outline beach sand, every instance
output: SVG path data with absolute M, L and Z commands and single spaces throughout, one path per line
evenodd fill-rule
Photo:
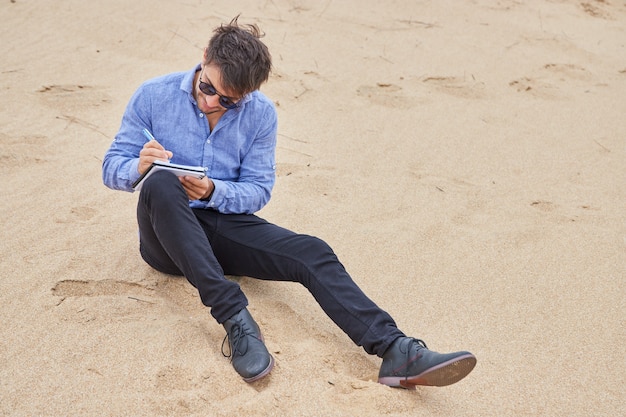
M 0 2 L 0 95 L 1 250 L 0 279 L 0 416 L 613 416 L 626 414 L 626 288 L 626 3 L 620 0 L 472 1 L 175 1 L 119 0 L 42 2 L 15 0 Z M 275 101 L 279 116 L 278 173 L 272 201 L 258 215 L 279 225 L 326 240 L 364 291 L 393 316 L 404 333 L 421 338 L 435 351 L 469 350 L 479 358 L 474 372 L 457 384 L 444 388 L 393 389 L 376 383 L 380 361 L 353 344 L 325 315 L 308 292 L 299 285 L 235 277 L 245 292 L 277 365 L 269 377 L 250 385 L 242 381 L 220 350 L 224 334 L 187 280 L 152 271 L 139 257 L 135 213 L 137 195 L 109 190 L 101 182 L 101 158 L 113 139 L 129 98 L 142 81 L 158 75 L 189 69 L 198 62 L 214 27 L 241 13 L 240 23 L 258 23 L 274 57 L 274 72 L 262 90 Z

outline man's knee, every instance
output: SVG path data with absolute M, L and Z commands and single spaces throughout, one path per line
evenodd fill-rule
M 169 200 L 174 198 L 178 194 L 182 193 L 186 194 L 177 176 L 170 172 L 164 171 L 157 171 L 145 180 L 141 190 L 141 196 L 144 198 L 154 199 L 155 198 Z
M 151 175 L 144 181 L 144 185 L 142 186 L 142 190 L 146 188 L 162 187 L 168 184 L 180 183 L 177 177 L 173 173 L 165 171 L 157 171 Z
M 299 251 L 301 255 L 308 263 L 313 262 L 324 262 L 330 259 L 335 261 L 336 257 L 335 254 L 331 247 L 323 240 L 317 237 L 308 235 L 298 235 L 300 241 L 299 244 Z

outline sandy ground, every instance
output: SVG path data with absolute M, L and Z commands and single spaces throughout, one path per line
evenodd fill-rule
M 622 0 L 323 1 L 287 0 L 253 1 L 49 1 L 5 0 L 0 3 L 0 172 L 2 176 L 0 267 L 0 415 L 13 416 L 613 416 L 626 414 L 626 289 L 626 3 Z M 105 189 L 100 179 L 101 158 L 114 136 L 130 94 L 147 78 L 189 68 L 197 63 L 214 27 L 240 13 L 242 22 L 258 22 L 274 57 L 275 71 L 263 91 L 276 101 L 279 114 L 278 176 L 273 199 L 260 215 L 280 225 L 327 240 L 364 291 L 392 314 L 405 333 L 425 339 L 434 351 L 470 350 L 478 356 L 478 366 L 464 381 L 446 388 L 392 389 L 375 383 L 380 361 L 352 344 L 299 285 L 238 278 L 278 364 L 270 377 L 254 384 L 243 383 L 219 350 L 225 331 L 213 321 L 188 282 L 155 272 L 139 259 L 134 211 L 137 195 Z

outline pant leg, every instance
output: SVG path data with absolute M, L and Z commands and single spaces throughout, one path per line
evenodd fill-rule
M 390 344 L 398 337 L 404 335 L 397 327 L 392 317 L 368 298 L 351 278 L 330 247 L 323 241 L 315 237 L 295 233 L 267 222 L 253 215 L 225 215 L 217 213 L 211 213 L 207 215 L 217 217 L 217 226 L 211 240 L 214 252 L 226 274 L 247 276 L 262 279 L 300 282 L 306 287 L 329 317 L 358 345 L 363 347 L 368 353 L 382 356 Z
M 211 308 L 211 314 L 220 324 L 247 306 L 248 302 L 239 285 L 226 279 L 222 268 L 216 258 L 205 232 L 188 204 L 188 198 L 177 177 L 169 172 L 157 172 L 146 180 L 140 194 L 137 209 L 137 216 L 140 233 L 140 251 L 143 258 L 149 265 L 162 272 L 177 275 L 184 275 L 190 283 L 197 288 L 203 304 Z

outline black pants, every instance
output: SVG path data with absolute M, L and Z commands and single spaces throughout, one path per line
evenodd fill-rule
M 143 258 L 150 266 L 163 273 L 185 276 L 197 289 L 203 304 L 211 308 L 211 314 L 220 324 L 249 304 L 238 284 L 225 278 L 225 274 L 270 280 L 299 282 L 307 288 L 328 316 L 358 345 L 363 347 L 367 353 L 381 355 L 396 338 L 403 335 L 391 317 L 367 297 L 353 281 L 330 247 L 318 238 L 293 232 L 270 223 L 254 215 L 242 215 L 222 214 L 212 210 L 193 209 L 188 206 L 188 198 L 178 179 L 172 173 L 158 172 L 145 181 L 139 199 L 137 212 L 140 234 L 140 251 Z

